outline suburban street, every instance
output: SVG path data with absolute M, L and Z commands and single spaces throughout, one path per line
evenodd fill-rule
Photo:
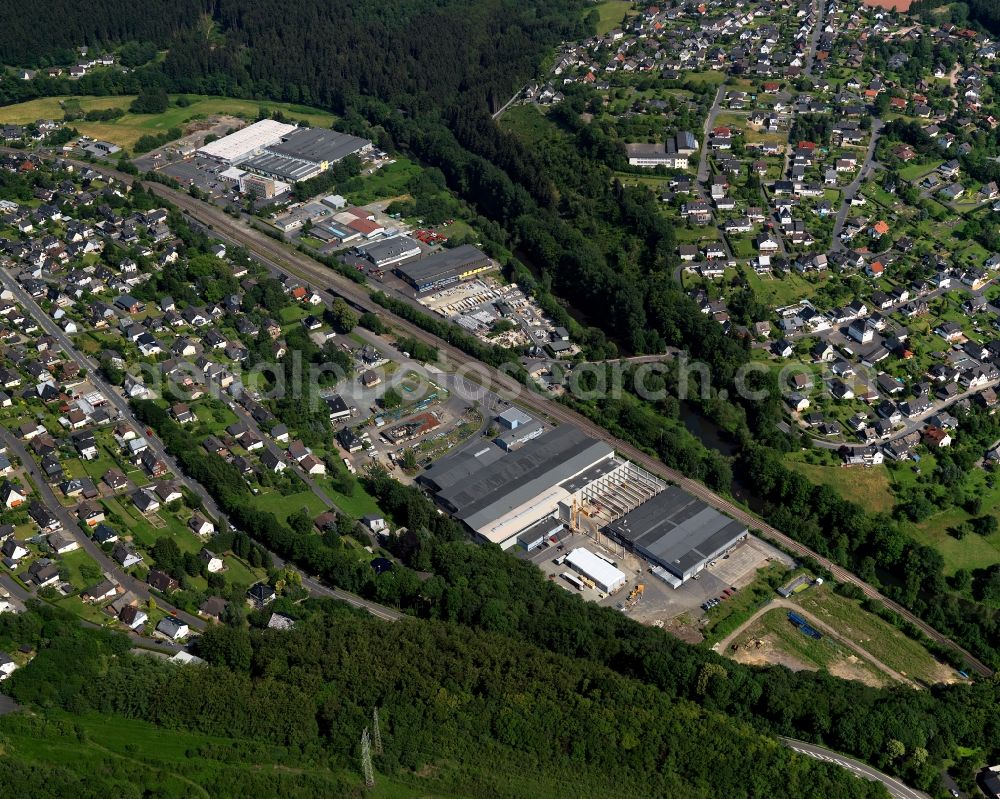
M 851 771 L 860 778 L 882 783 L 893 799 L 930 799 L 929 795 L 923 792 L 912 789 L 897 779 L 856 760 L 823 747 L 780 736 L 779 740 L 791 749 L 814 759 L 834 764 Z
M 89 537 L 80 528 L 78 521 L 58 499 L 44 476 L 37 467 L 34 459 L 12 432 L 6 428 L 0 427 L 0 437 L 14 456 L 18 458 L 38 493 L 38 499 L 57 517 L 66 533 L 73 536 L 90 557 L 94 559 L 104 572 L 111 576 L 127 590 L 131 591 L 141 600 L 145 601 L 153 597 L 147 584 L 136 579 L 126 572 L 113 560 Z M 185 622 L 193 629 L 199 630 L 205 627 L 204 620 L 176 608 L 167 601 L 159 597 L 154 597 L 158 606 Z
M 71 340 L 7 271 L 0 268 L 0 281 L 39 323 L 47 333 L 55 338 L 64 350 L 88 375 L 88 379 L 112 404 L 121 417 L 129 422 L 144 436 L 156 456 L 165 462 L 176 479 L 185 485 L 201 499 L 206 513 L 214 518 L 225 520 L 225 516 L 203 486 L 187 477 L 166 450 L 159 438 L 145 433 L 145 426 L 135 417 L 129 404 L 118 391 L 101 380 L 97 372 L 97 364 L 74 347 Z M 58 502 L 45 479 L 36 469 L 34 459 L 28 456 L 20 442 L 9 431 L 5 431 L 11 451 L 23 460 L 26 469 L 32 470 L 34 480 L 53 511 L 63 510 L 66 529 L 79 537 L 83 545 L 105 570 L 110 570 L 121 584 L 142 597 L 149 598 L 148 587 L 131 578 L 90 539 L 83 535 L 75 523 L 66 524 L 65 518 L 73 519 Z M 337 598 L 364 609 L 381 618 L 398 618 L 401 614 L 346 592 L 327 588 L 292 565 L 291 568 L 300 573 L 303 585 L 313 595 Z M 204 629 L 203 619 L 177 611 L 178 617 L 184 619 L 192 629 Z M 161 599 L 157 599 L 158 604 L 168 610 L 175 610 Z M 274 562 L 283 563 L 274 553 L 270 553 Z M 141 587 L 138 591 L 132 584 Z
M 865 157 L 854 180 L 844 188 L 841 200 L 841 206 L 836 217 L 831 236 L 831 250 L 838 250 L 845 249 L 840 237 L 841 233 L 851 207 L 851 201 L 856 195 L 862 184 L 870 178 L 875 169 L 873 161 L 879 137 L 879 133 L 884 126 L 883 120 L 873 117 L 871 125 L 871 137 Z
M 819 39 L 821 38 L 826 9 L 826 0 L 818 0 L 814 5 L 816 14 L 809 41 L 809 46 L 805 64 L 803 74 L 807 76 L 812 76 Z
M 706 188 L 709 178 L 708 156 L 710 149 L 710 142 L 711 132 L 715 126 L 715 121 L 721 109 L 721 104 L 726 94 L 726 87 L 723 83 L 717 90 L 713 104 L 703 126 L 700 158 L 697 175 L 698 190 L 702 200 L 708 200 L 708 192 Z

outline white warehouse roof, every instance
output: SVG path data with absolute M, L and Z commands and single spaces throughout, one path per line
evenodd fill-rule
M 585 548 L 577 548 L 570 552 L 566 559 L 567 563 L 580 573 L 593 580 L 599 589 L 608 593 L 615 591 L 625 584 L 627 580 L 625 573 L 594 554 Z
M 235 162 L 261 149 L 275 144 L 296 129 L 295 125 L 282 123 L 269 119 L 265 119 L 252 124 L 227 136 L 207 144 L 198 150 L 200 154 L 231 163 Z

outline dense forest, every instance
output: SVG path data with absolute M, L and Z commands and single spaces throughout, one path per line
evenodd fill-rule
M 834 796 L 844 799 L 884 796 L 881 786 L 856 779 L 849 771 L 801 757 L 743 724 L 582 659 L 554 655 L 496 633 L 476 632 L 437 622 L 386 623 L 325 600 L 297 608 L 300 618 L 292 631 L 213 627 L 200 639 L 198 651 L 209 665 L 184 667 L 129 655 L 126 637 L 87 630 L 47 608 L 0 620 L 0 647 L 29 646 L 38 654 L 7 683 L 12 696 L 31 707 L 143 720 L 168 730 L 197 732 L 232 740 L 231 748 L 280 746 L 299 755 L 284 768 L 308 776 L 323 769 L 358 771 L 358 740 L 377 707 L 383 752 L 374 755 L 377 771 L 462 795 L 520 797 L 598 795 L 697 797 Z M 725 679 L 725 669 L 707 667 L 697 677 L 702 693 Z M 217 786 L 213 796 L 242 796 L 236 787 Z

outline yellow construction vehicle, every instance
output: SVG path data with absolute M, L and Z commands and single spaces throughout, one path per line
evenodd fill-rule
M 640 583 L 633 588 L 628 597 L 625 604 L 627 609 L 633 607 L 642 597 L 644 593 L 644 584 Z

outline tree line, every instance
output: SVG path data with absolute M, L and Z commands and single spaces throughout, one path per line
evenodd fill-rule
M 865 799 L 884 796 L 882 787 L 856 778 L 844 769 L 799 756 L 750 727 L 584 659 L 553 654 L 505 636 L 431 621 L 388 624 L 325 599 L 299 608 L 295 628 L 285 631 L 219 626 L 207 630 L 196 647 L 207 666 L 179 666 L 129 655 L 125 636 L 90 632 L 38 608 L 16 622 L 0 621 L 0 641 L 22 641 L 38 649 L 35 659 L 8 682 L 12 697 L 34 707 L 143 720 L 163 729 L 195 732 L 262 747 L 275 746 L 298 752 L 298 770 L 306 775 L 320 766 L 356 771 L 360 731 L 372 723 L 372 711 L 379 708 L 382 751 L 373 755 L 378 773 L 412 779 L 416 773 L 430 774 L 430 784 L 464 796 L 576 796 L 585 790 L 606 795 L 711 797 L 722 792 L 737 799 L 782 793 Z M 702 669 L 696 681 L 707 695 L 729 681 L 724 669 Z

